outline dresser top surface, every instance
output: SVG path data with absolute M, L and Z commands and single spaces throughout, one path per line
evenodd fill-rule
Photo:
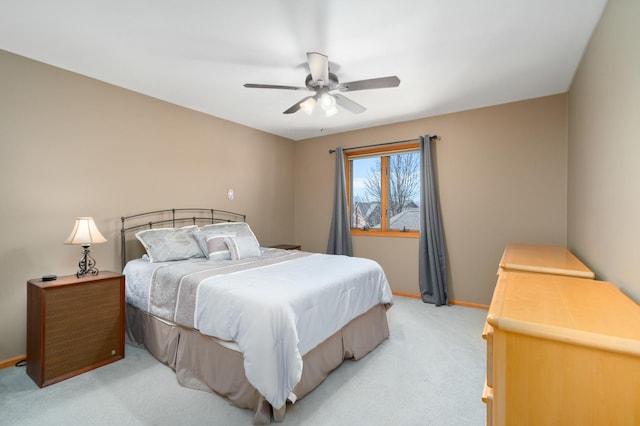
M 505 270 L 516 270 L 574 276 L 593 279 L 595 275 L 589 268 L 564 246 L 523 244 L 517 243 L 513 243 L 507 245 L 500 262 L 500 267 Z
M 611 283 L 561 275 L 535 274 L 516 271 L 506 271 L 500 274 L 488 315 L 488 322 L 495 328 L 523 334 L 543 336 L 547 338 L 580 342 L 616 350 L 640 353 L 640 307 Z

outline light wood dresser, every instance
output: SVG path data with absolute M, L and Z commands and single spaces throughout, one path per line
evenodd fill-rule
M 499 272 L 503 270 L 513 270 L 552 274 L 573 276 L 593 279 L 595 276 L 594 272 L 589 268 L 564 246 L 523 244 L 511 243 L 505 249 L 499 264 Z
M 483 335 L 487 342 L 487 381 L 482 398 L 487 404 L 487 425 L 640 425 L 640 307 L 610 283 L 565 274 L 535 273 L 503 268 L 499 274 Z

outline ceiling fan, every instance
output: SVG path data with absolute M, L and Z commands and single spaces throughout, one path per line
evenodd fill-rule
M 287 114 L 294 113 L 301 109 L 310 116 L 318 102 L 327 116 L 331 116 L 338 112 L 337 105 L 350 111 L 355 114 L 363 113 L 367 108 L 340 94 L 344 92 L 394 87 L 400 86 L 400 79 L 396 76 L 391 76 L 361 80 L 344 83 L 340 83 L 337 76 L 329 71 L 328 56 L 315 52 L 308 52 L 307 56 L 310 73 L 305 79 L 305 87 L 263 84 L 244 83 L 244 87 L 251 88 L 297 90 L 315 91 L 315 94 L 304 98 L 282 113 Z

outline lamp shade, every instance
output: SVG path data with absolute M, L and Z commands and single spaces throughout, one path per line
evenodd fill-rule
M 105 237 L 100 233 L 92 217 L 78 217 L 71 233 L 64 244 L 83 245 L 88 245 L 96 243 L 102 243 L 107 241 Z

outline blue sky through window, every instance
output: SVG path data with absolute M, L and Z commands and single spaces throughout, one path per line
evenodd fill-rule
M 372 157 L 368 158 L 363 158 L 353 159 L 352 164 L 352 172 L 353 180 L 352 184 L 353 198 L 355 200 L 365 200 L 367 196 L 366 185 L 365 183 L 368 175 L 370 174 L 372 168 L 379 170 L 380 157 Z M 378 200 L 369 200 L 372 201 L 380 201 Z

